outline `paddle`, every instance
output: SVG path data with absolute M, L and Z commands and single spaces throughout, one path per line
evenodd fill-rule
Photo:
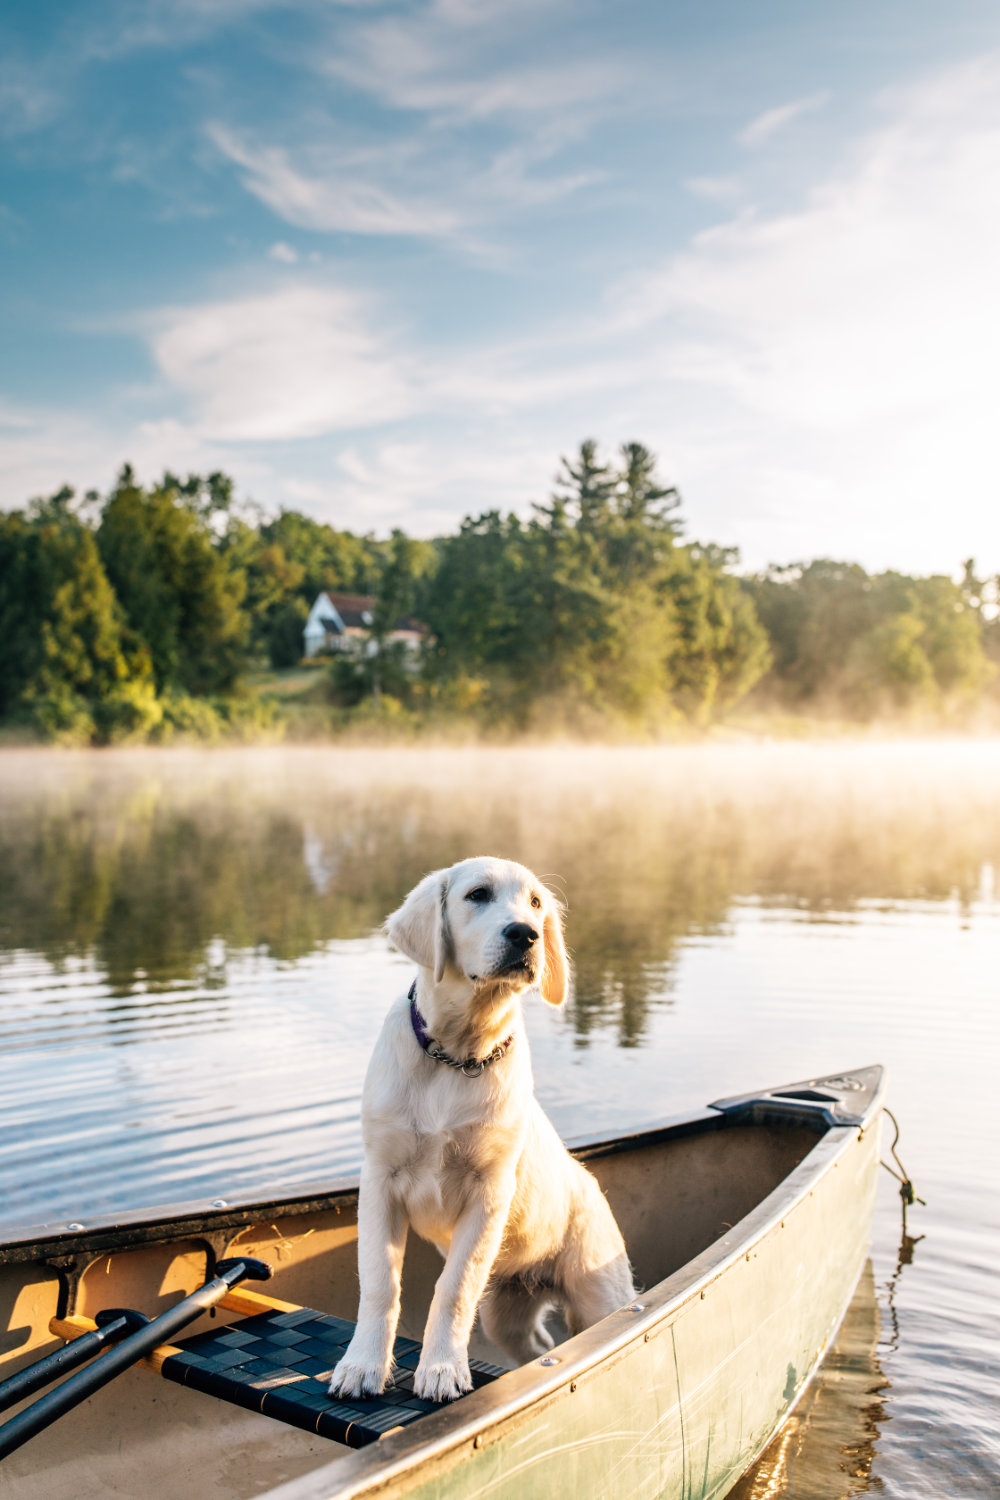
M 146 1321 L 140 1313 L 114 1310 L 104 1315 L 111 1321 L 11 1378 L 0 1389 L 0 1410 L 46 1384 L 58 1374 L 105 1349 L 99 1360 L 70 1376 L 51 1391 L 0 1426 L 0 1459 L 4 1458 L 148 1353 L 222 1300 L 235 1284 L 246 1279 L 269 1280 L 273 1269 L 264 1262 L 246 1256 L 217 1262 L 214 1278 L 156 1318 Z M 11 1401 L 4 1398 L 13 1383 L 21 1381 Z M 75 1344 L 88 1346 L 73 1358 Z

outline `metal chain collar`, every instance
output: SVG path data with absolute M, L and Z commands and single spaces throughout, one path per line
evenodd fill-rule
M 419 1044 L 427 1056 L 458 1070 L 468 1077 L 480 1077 L 485 1068 L 505 1056 L 515 1039 L 513 1033 L 497 1044 L 487 1056 L 481 1059 L 471 1058 L 460 1060 L 452 1057 L 435 1044 L 427 1031 L 425 1021 L 416 1004 L 416 981 L 414 981 L 408 995 L 412 1028 Z

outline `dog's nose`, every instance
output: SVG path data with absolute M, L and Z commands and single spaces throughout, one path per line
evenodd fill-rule
M 526 922 L 515 922 L 508 925 L 503 931 L 504 938 L 514 947 L 525 953 L 538 939 L 538 931 Z

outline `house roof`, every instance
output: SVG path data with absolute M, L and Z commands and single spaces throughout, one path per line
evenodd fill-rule
M 334 607 L 346 628 L 367 629 L 371 624 L 371 618 L 375 609 L 376 601 L 373 596 L 348 594 L 326 591 L 326 597 Z
M 374 596 L 339 593 L 327 590 L 325 596 L 335 608 L 346 629 L 366 630 L 370 628 L 377 601 Z M 407 616 L 398 618 L 393 627 L 396 632 L 409 632 L 422 635 L 427 634 L 427 626 L 412 617 Z M 323 619 L 322 623 L 331 631 L 335 628 L 334 622 Z

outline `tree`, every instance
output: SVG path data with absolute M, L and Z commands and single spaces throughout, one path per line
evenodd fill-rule
M 30 723 L 49 737 L 77 742 L 142 736 L 159 718 L 148 654 L 128 633 L 90 530 L 72 513 L 73 491 L 62 490 L 48 502 L 36 502 L 27 514 L 16 512 L 0 517 L 0 716 Z
M 103 509 L 96 539 L 106 570 L 132 630 L 148 646 L 158 690 L 175 687 L 194 694 L 229 691 L 235 685 L 243 665 L 248 625 L 242 606 L 246 585 L 245 574 L 235 566 L 211 530 L 202 496 L 208 494 L 208 514 L 213 513 L 212 482 L 191 479 L 179 490 L 169 474 L 162 483 L 147 490 L 137 484 L 130 468 L 126 465 Z M 226 493 L 220 476 L 213 476 L 216 495 Z
M 737 560 L 732 552 L 678 547 L 677 491 L 657 479 L 655 455 L 638 443 L 623 445 L 623 468 L 616 473 L 599 462 L 596 443 L 588 439 L 574 464 L 563 458 L 550 504 L 536 507 L 529 523 L 494 512 L 464 521 L 458 534 L 440 542 L 440 564 L 427 602 L 428 620 L 438 640 L 433 663 L 438 674 L 487 673 L 494 707 L 517 722 L 545 713 L 549 704 L 572 716 L 578 709 L 592 720 L 603 717 L 652 726 L 671 718 L 678 703 L 699 716 L 739 697 L 756 681 L 769 662 L 767 642 L 749 597 L 725 570 Z
M 580 444 L 579 456 L 575 465 L 563 455 L 560 461 L 560 468 L 555 481 L 559 488 L 553 496 L 553 504 L 561 515 L 569 516 L 585 531 L 598 530 L 605 524 L 610 513 L 619 479 L 608 465 L 599 463 L 597 456 L 597 442 L 590 438 Z M 536 506 L 537 513 L 554 518 L 556 511 Z
M 662 485 L 655 473 L 657 460 L 655 455 L 639 442 L 628 442 L 621 446 L 622 465 L 618 475 L 617 494 L 619 512 L 625 520 L 642 522 L 646 525 L 674 536 L 678 535 L 682 529 L 678 514 L 681 501 L 677 487 Z
M 289 565 L 301 569 L 301 579 L 296 588 L 311 605 L 319 592 L 329 589 L 372 594 L 378 573 L 379 547 L 372 537 L 360 537 L 350 532 L 338 530 L 296 511 L 282 510 L 276 518 L 261 525 L 259 529 L 262 545 L 279 547 Z
M 891 570 L 871 576 L 858 565 L 821 560 L 786 568 L 773 568 L 745 582 L 771 639 L 774 661 L 772 682 L 780 693 L 795 702 L 829 703 L 849 713 L 870 717 L 883 710 L 948 707 L 976 697 L 991 679 L 983 601 L 986 587 L 975 575 L 972 563 L 967 563 L 960 584 L 942 576 L 915 578 Z

